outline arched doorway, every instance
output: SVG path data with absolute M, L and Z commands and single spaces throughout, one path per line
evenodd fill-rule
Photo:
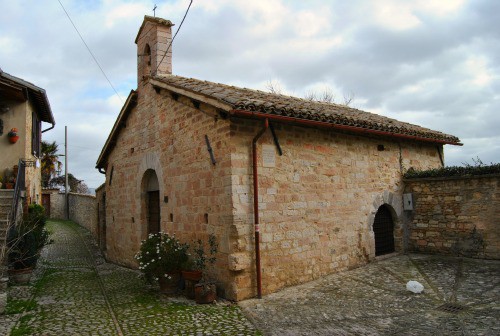
M 160 232 L 160 199 L 159 184 L 157 176 L 155 171 L 149 168 L 145 173 L 143 179 L 143 184 L 145 191 L 145 198 L 147 230 L 147 234 Z
M 394 236 L 394 224 L 392 215 L 390 210 L 387 205 L 381 205 L 378 210 L 375 216 L 373 227 L 374 234 L 375 238 L 375 255 L 378 256 L 391 253 L 395 251 Z

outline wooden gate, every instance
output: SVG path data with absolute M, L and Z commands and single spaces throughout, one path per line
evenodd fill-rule
M 45 214 L 47 218 L 50 218 L 50 194 L 42 194 L 42 206 L 43 206 L 45 210 Z

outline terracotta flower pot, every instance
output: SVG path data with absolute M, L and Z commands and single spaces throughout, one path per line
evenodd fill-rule
M 177 292 L 180 278 L 180 273 L 178 272 L 171 272 L 173 273 L 168 273 L 169 278 L 165 277 L 159 277 L 158 282 L 160 288 L 160 292 L 164 294 L 174 294 Z
M 194 286 L 201 280 L 202 276 L 202 271 L 182 271 L 182 276 L 185 281 L 185 287 L 184 292 L 187 298 L 191 299 L 195 299 L 195 293 Z
M 8 138 L 10 143 L 14 144 L 19 140 L 19 136 L 17 135 L 15 136 L 9 136 Z
M 12 128 L 10 132 L 8 134 L 8 138 L 10 143 L 14 144 L 15 143 L 19 140 L 18 129 L 16 128 Z
M 182 271 L 182 275 L 185 280 L 195 281 L 197 282 L 201 280 L 202 276 L 202 271 L 198 271 L 194 270 L 196 271 Z
M 30 282 L 31 276 L 33 272 L 33 267 L 28 267 L 30 268 L 20 269 L 12 269 L 8 270 L 9 277 L 12 282 L 18 284 L 25 284 Z
M 196 284 L 194 287 L 195 293 L 195 299 L 196 303 L 202 304 L 206 304 L 211 303 L 215 301 L 217 296 L 216 293 L 216 287 L 215 283 L 204 283 L 200 284 Z

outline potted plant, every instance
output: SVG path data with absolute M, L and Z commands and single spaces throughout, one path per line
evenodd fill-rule
M 15 185 L 15 178 L 12 170 L 8 168 L 7 167 L 4 171 L 4 178 L 5 188 L 8 189 L 13 189 Z
M 208 252 L 205 252 L 205 244 L 201 239 L 197 240 L 194 249 L 193 247 L 194 253 L 193 260 L 195 267 L 202 272 L 201 282 L 193 283 L 194 297 L 197 303 L 212 303 L 216 298 L 216 286 L 215 282 L 210 280 L 207 272 L 204 272 L 208 265 L 213 266 L 216 260 L 216 255 L 218 251 L 218 244 L 214 234 L 210 234 L 208 237 Z M 187 280 L 186 285 L 186 291 L 189 287 L 189 283 Z
M 39 258 L 41 249 L 49 242 L 49 234 L 45 227 L 46 220 L 44 208 L 41 205 L 33 204 L 28 207 L 28 213 L 18 225 L 10 229 L 7 240 L 9 276 L 13 282 L 22 283 L 29 282 L 32 272 Z
M 146 280 L 150 283 L 158 283 L 162 292 L 167 293 L 172 293 L 176 291 L 179 283 L 181 266 L 188 260 L 188 256 L 187 251 L 190 245 L 181 243 L 175 236 L 160 231 L 159 233 L 149 234 L 146 240 L 142 240 L 140 251 L 134 256 L 139 264 L 139 268 L 143 273 Z
M 9 142 L 13 144 L 17 142 L 19 138 L 18 131 L 18 129 L 17 128 L 13 128 L 8 132 L 8 136 Z
M 188 261 L 183 267 L 182 276 L 185 282 L 185 293 L 188 298 L 195 299 L 194 286 L 200 282 L 204 275 L 203 271 L 206 269 L 207 263 L 213 265 L 216 260 L 215 254 L 217 253 L 217 248 L 218 248 L 215 235 L 211 234 L 208 239 L 209 250 L 207 255 L 205 252 L 205 244 L 200 238 L 192 244 L 192 252 Z

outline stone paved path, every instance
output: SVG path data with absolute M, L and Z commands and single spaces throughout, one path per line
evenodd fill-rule
M 18 286 L 10 288 L 10 314 L 0 316 L 0 335 L 43 335 L 228 335 L 261 335 L 244 316 L 238 306 L 227 303 L 221 303 L 214 305 L 198 305 L 181 297 L 171 298 L 159 295 L 157 289 L 146 286 L 138 272 L 105 262 L 94 245 L 87 231 L 70 222 L 54 222 L 49 222 L 49 228 L 53 233 L 54 243 L 45 247 L 37 268 L 36 279 L 32 280 L 32 286 Z
M 261 300 L 255 299 L 245 301 L 240 304 L 245 312 L 266 335 L 451 335 L 479 335 L 496 336 L 500 335 L 500 262 L 438 256 L 418 255 L 399 255 L 350 271 L 332 275 L 311 283 L 287 289 L 267 296 Z M 405 289 L 408 280 L 417 280 L 425 286 L 424 293 L 414 294 Z M 445 304 L 454 304 L 448 308 L 464 308 L 457 313 L 447 312 L 438 308 Z

